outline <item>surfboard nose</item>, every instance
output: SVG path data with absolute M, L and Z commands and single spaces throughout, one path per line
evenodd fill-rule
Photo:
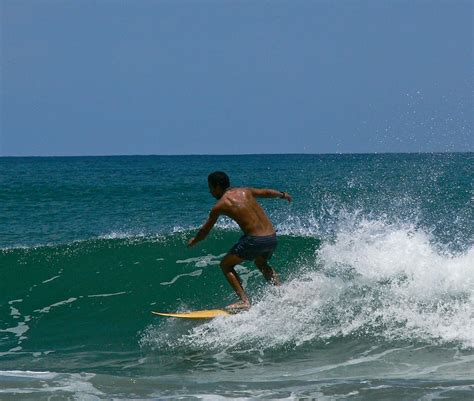
M 200 319 L 210 319 L 214 318 L 218 316 L 228 316 L 232 314 L 224 310 L 218 309 L 213 309 L 211 310 L 206 310 L 194 311 L 178 313 L 164 313 L 152 311 L 151 313 L 158 316 L 171 317 L 177 318 Z

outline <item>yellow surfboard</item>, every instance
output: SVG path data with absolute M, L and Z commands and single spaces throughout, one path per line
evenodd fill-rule
M 218 316 L 228 316 L 232 314 L 224 310 L 218 309 L 213 309 L 211 310 L 204 310 L 188 312 L 178 313 L 164 313 L 152 311 L 151 313 L 155 315 L 167 317 L 181 318 L 194 319 L 210 319 L 214 318 Z

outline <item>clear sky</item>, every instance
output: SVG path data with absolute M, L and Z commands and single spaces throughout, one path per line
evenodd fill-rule
M 169 0 L 1 0 L 1 111 L 0 156 L 45 155 L 181 154 L 304 153 L 473 151 L 473 92 L 474 86 L 473 1 L 401 1 L 389 0 L 357 1 Z

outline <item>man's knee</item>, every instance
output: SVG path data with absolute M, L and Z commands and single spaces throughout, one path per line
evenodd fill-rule
M 220 261 L 220 266 L 224 273 L 234 271 L 234 267 L 243 261 L 244 259 L 242 258 L 237 255 L 232 254 L 228 254 Z
M 231 263 L 233 262 L 226 258 L 223 258 L 220 263 L 220 267 L 224 272 L 228 272 L 234 269 L 235 263 Z
M 224 261 L 226 260 L 221 260 L 220 265 L 219 263 L 220 268 L 224 271 L 228 271 L 229 267 L 230 267 L 229 264 Z
M 257 267 L 262 270 L 263 269 L 267 269 L 269 268 L 267 260 L 262 258 L 256 258 L 254 262 Z

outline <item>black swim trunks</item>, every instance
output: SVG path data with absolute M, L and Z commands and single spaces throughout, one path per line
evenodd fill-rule
M 263 257 L 268 260 L 270 259 L 277 245 L 277 239 L 276 234 L 266 236 L 254 236 L 246 235 L 242 236 L 236 244 L 230 249 L 229 253 L 234 254 L 246 260 L 253 260 L 259 257 Z

